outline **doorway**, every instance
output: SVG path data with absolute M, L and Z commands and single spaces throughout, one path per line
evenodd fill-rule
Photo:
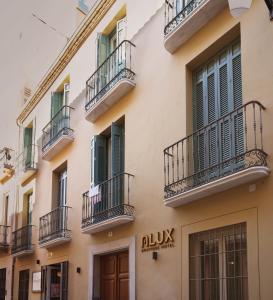
M 100 300 L 129 300 L 129 255 L 127 250 L 122 252 L 114 253 L 100 256 Z
M 5 300 L 6 290 L 6 269 L 4 268 L 2 269 L 0 269 L 0 300 Z

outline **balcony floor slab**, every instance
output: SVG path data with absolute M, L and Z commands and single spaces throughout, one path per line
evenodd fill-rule
M 74 141 L 74 135 L 72 134 L 73 135 L 62 134 L 52 145 L 48 146 L 48 147 L 42 154 L 42 159 L 49 161 L 55 157 L 58 153 L 68 145 Z
M 82 228 L 82 233 L 87 234 L 92 234 L 107 230 L 115 227 L 129 223 L 134 221 L 134 217 L 133 216 L 123 215 L 122 216 L 118 216 L 101 222 L 87 226 L 84 228 Z
M 167 51 L 173 54 L 175 51 L 187 41 L 198 31 L 203 27 L 214 17 L 228 5 L 228 0 L 205 0 L 196 8 L 176 27 L 169 33 L 165 37 L 164 45 Z
M 252 167 L 227 176 L 211 182 L 174 196 L 166 199 L 164 201 L 165 206 L 175 208 L 189 203 L 194 202 L 201 198 L 204 198 L 211 195 L 245 184 L 253 182 L 266 177 L 270 174 L 269 168 L 264 166 L 255 166 L 257 167 Z
M 58 246 L 62 244 L 67 243 L 71 241 L 71 237 L 57 237 L 59 238 L 55 238 L 50 240 L 40 241 L 39 244 L 41 248 L 50 248 Z
M 93 123 L 104 113 L 108 110 L 117 102 L 123 97 L 132 89 L 135 87 L 135 82 L 132 80 L 126 78 L 122 78 L 100 99 L 87 111 L 85 116 L 86 120 L 87 120 Z
M 34 253 L 34 250 L 32 249 L 28 249 L 30 250 L 24 250 L 14 253 L 12 253 L 12 256 L 17 258 L 30 255 Z

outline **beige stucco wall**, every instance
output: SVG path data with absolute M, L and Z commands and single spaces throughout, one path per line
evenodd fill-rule
M 84 117 L 84 94 L 85 82 L 95 69 L 95 43 L 96 33 L 102 31 L 117 13 L 124 2 L 118 0 L 88 39 L 24 123 L 24 126 L 36 117 L 36 140 L 40 139 L 42 129 L 50 119 L 50 95 L 69 73 L 71 80 L 71 104 L 74 108 L 71 124 L 75 134 L 75 141 L 48 163 L 39 159 L 39 168 L 36 179 L 21 189 L 20 195 L 32 185 L 35 192 L 35 200 L 33 214 L 35 254 L 16 261 L 15 300 L 18 289 L 18 270 L 29 268 L 35 272 L 43 265 L 69 260 L 69 299 L 87 299 L 90 273 L 90 253 L 92 247 L 105 244 L 126 238 L 136 237 L 136 298 L 141 300 L 188 299 L 187 266 L 187 249 L 189 233 L 245 221 L 247 222 L 248 244 L 248 271 L 251 300 L 261 299 L 272 300 L 273 290 L 270 278 L 273 262 L 269 258 L 273 249 L 272 234 L 273 188 L 271 176 L 256 183 L 256 190 L 250 193 L 248 184 L 200 200 L 192 204 L 174 209 L 165 207 L 163 203 L 164 174 L 163 169 L 163 148 L 187 135 L 191 123 L 188 112 L 190 105 L 189 79 L 192 66 L 196 64 L 194 59 L 209 48 L 210 56 L 219 50 L 217 45 L 223 44 L 221 37 L 236 27 L 234 38 L 240 28 L 242 56 L 243 90 L 244 102 L 254 99 L 262 102 L 267 108 L 264 115 L 264 147 L 269 156 L 269 167 L 272 167 L 272 151 L 273 147 L 270 130 L 272 115 L 273 92 L 272 75 L 273 27 L 269 20 L 265 4 L 259 0 L 254 0 L 251 9 L 238 20 L 232 18 L 227 8 L 207 25 L 173 55 L 169 54 L 163 47 L 163 37 L 164 15 L 163 9 L 157 11 L 160 1 L 152 1 L 144 10 L 145 0 L 138 1 L 138 5 L 132 0 L 127 0 L 128 35 L 136 45 L 134 60 L 134 70 L 137 75 L 137 84 L 134 90 L 127 95 L 93 124 L 86 121 Z M 135 207 L 135 219 L 134 223 L 103 232 L 90 236 L 81 233 L 81 215 L 82 193 L 88 190 L 90 178 L 90 143 L 92 136 L 103 131 L 123 115 L 125 116 L 125 171 L 134 175 L 131 202 Z M 40 249 L 37 242 L 39 218 L 51 210 L 51 193 L 52 171 L 60 165 L 67 160 L 68 180 L 68 205 L 72 207 L 69 217 L 69 226 L 72 231 L 72 241 L 68 244 L 48 250 Z M 141 253 L 141 236 L 147 234 L 173 227 L 175 231 L 175 248 L 160 250 L 158 261 L 153 261 L 151 252 Z M 39 294 L 30 293 L 30 299 L 39 299 Z M 81 267 L 81 274 L 76 273 L 76 267 Z M 41 265 L 35 264 L 38 258 Z M 209 47 L 215 43 L 216 47 Z

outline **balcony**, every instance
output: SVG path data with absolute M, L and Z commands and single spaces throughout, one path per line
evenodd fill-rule
M 165 38 L 164 45 L 167 51 L 174 53 L 181 46 L 187 41 L 198 31 L 203 27 L 213 18 L 228 5 L 228 0 L 194 0 L 188 1 L 188 3 L 183 5 L 182 2 L 185 3 L 184 0 L 179 1 L 175 0 L 165 0 L 165 25 L 164 32 Z
M 37 145 L 32 144 L 26 147 L 25 147 L 23 152 L 18 156 L 17 161 L 21 176 L 20 181 L 21 179 L 21 184 L 25 182 L 34 175 L 35 175 L 38 169 L 38 150 Z
M 0 250 L 4 250 L 8 249 L 9 246 L 8 241 L 8 232 L 9 226 L 4 225 L 0 225 Z
M 14 167 L 14 163 L 13 150 L 10 149 L 6 147 L 4 147 L 4 148 L 0 150 L 0 184 L 4 184 L 6 182 L 13 176 L 15 171 Z
M 68 213 L 69 207 L 65 206 L 57 208 L 44 216 L 40 217 L 39 236 L 39 241 L 40 247 L 44 248 L 48 248 L 57 246 L 64 243 L 71 241 L 71 231 L 67 228 L 68 218 Z
M 34 252 L 32 242 L 32 232 L 33 226 L 31 225 L 27 225 L 13 232 L 12 233 L 12 247 L 11 252 L 14 257 L 20 257 L 32 254 Z
M 269 175 L 270 171 L 267 165 L 267 155 L 264 151 L 263 146 L 263 128 L 262 115 L 265 108 L 258 101 L 251 101 L 224 116 L 165 149 L 164 154 L 165 192 L 165 196 L 164 205 L 171 207 L 177 207 L 220 192 L 248 183 L 254 182 Z
M 99 67 L 91 77 L 86 81 L 86 103 L 85 108 L 87 120 L 93 123 L 105 112 L 108 110 L 117 102 L 128 93 L 131 89 L 135 87 L 135 74 L 132 70 L 132 51 L 135 45 L 130 42 L 125 40 L 117 47 Z
M 69 144 L 74 141 L 74 133 L 70 126 L 70 116 L 72 107 L 67 106 L 63 106 L 55 115 L 49 123 L 45 126 L 43 130 L 42 141 L 42 158 L 49 161 L 61 151 Z
M 84 233 L 91 234 L 114 228 L 114 227 L 134 221 L 134 208 L 130 203 L 130 179 L 134 177 L 134 176 L 127 173 L 122 173 L 102 183 L 84 194 L 83 195 L 82 222 L 82 232 Z

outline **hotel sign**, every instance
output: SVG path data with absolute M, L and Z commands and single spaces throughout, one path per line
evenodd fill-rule
M 173 236 L 174 232 L 174 228 L 170 228 L 172 229 L 167 229 L 156 233 L 152 233 L 147 235 L 142 236 L 142 242 L 141 251 L 143 252 L 152 251 L 169 248 L 173 248 L 174 246 L 174 238 Z

